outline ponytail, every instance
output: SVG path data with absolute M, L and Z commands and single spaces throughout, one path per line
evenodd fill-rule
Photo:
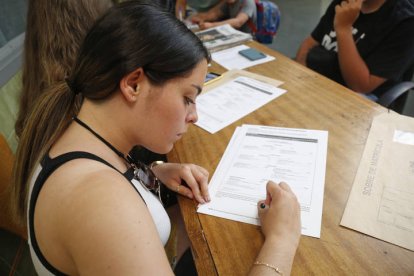
M 21 225 L 25 225 L 26 221 L 29 187 L 29 181 L 34 170 L 39 161 L 48 151 L 53 144 L 57 139 L 69 125 L 73 116 L 79 111 L 80 101 L 79 97 L 74 94 L 68 86 L 66 82 L 62 81 L 48 88 L 35 103 L 25 123 L 25 127 L 22 131 L 17 151 L 13 172 L 14 185 L 11 196 L 12 202 L 12 213 L 16 221 Z

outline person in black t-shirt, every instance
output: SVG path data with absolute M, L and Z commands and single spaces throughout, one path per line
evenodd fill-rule
M 414 63 L 414 0 L 334 0 L 330 5 L 311 35 L 304 40 L 297 53 L 296 60 L 300 63 L 357 92 L 366 94 L 371 93 L 378 97 L 394 84 L 401 81 L 403 75 Z

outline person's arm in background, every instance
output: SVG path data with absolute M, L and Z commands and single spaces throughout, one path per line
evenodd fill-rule
M 249 16 L 245 13 L 241 12 L 239 13 L 238 13 L 236 17 L 221 21 L 211 22 L 201 22 L 199 25 L 201 30 L 202 29 L 206 29 L 222 25 L 228 24 L 232 26 L 233 28 L 238 29 L 242 27 L 249 19 Z
M 359 16 L 363 0 L 356 0 L 352 2 L 343 1 L 341 4 L 336 6 L 335 10 L 334 27 L 337 36 L 338 54 L 339 65 L 343 77 L 348 87 L 353 90 L 360 93 L 369 93 L 386 81 L 386 79 L 371 74 L 369 69 L 357 50 L 356 44 L 353 38 L 352 31 L 352 26 Z
M 175 7 L 175 14 L 177 18 L 181 21 L 183 21 L 185 19 L 186 5 L 186 0 L 176 0 Z
M 322 41 L 324 34 L 326 34 L 328 26 L 332 24 L 334 16 L 335 11 L 336 1 L 332 1 L 320 19 L 318 23 L 309 36 L 305 38 L 305 39 L 300 46 L 296 54 L 295 60 L 303 65 L 308 66 L 307 61 L 308 55 L 310 50 L 315 47 L 320 45 L 321 40 Z
M 242 29 L 243 27 L 249 19 L 253 19 L 257 13 L 256 8 L 256 4 L 254 0 L 244 0 L 236 4 L 237 0 L 233 4 L 229 4 L 229 2 L 223 1 L 229 6 L 222 6 L 222 14 L 228 14 L 228 18 L 224 20 L 220 21 L 209 22 L 205 22 L 199 25 L 201 29 L 206 29 L 217 26 L 222 25 L 228 24 L 236 29 Z M 255 22 L 252 21 L 253 25 Z
M 218 20 L 223 17 L 222 6 L 227 3 L 225 2 L 227 1 L 221 0 L 212 8 L 206 12 L 198 13 L 194 14 L 191 18 L 192 23 L 200 24 L 204 22 L 205 21 L 214 21 Z
M 305 66 L 306 66 L 306 61 L 308 53 L 312 48 L 319 45 L 319 44 L 316 40 L 311 37 L 313 36 L 308 36 L 302 43 L 296 54 L 295 60 Z
M 258 211 L 261 224 L 261 230 L 265 237 L 264 243 L 257 257 L 255 262 L 250 271 L 249 275 L 277 275 L 275 269 L 267 266 L 265 264 L 275 267 L 284 275 L 290 275 L 292 265 L 299 242 L 301 233 L 300 206 L 295 195 L 287 184 L 282 182 L 278 185 L 270 180 L 266 186 L 267 194 L 266 200 L 258 202 Z

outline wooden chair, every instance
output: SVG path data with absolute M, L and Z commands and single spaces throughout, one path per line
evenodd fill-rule
M 26 228 L 18 225 L 14 222 L 10 214 L 10 185 L 12 185 L 12 180 L 11 182 L 14 158 L 13 154 L 7 142 L 1 133 L 0 136 L 0 215 L 0 228 L 7 230 L 24 238 L 27 239 L 27 234 Z

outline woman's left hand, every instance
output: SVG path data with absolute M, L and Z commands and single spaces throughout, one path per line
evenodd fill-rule
M 208 190 L 208 178 L 209 174 L 207 170 L 201 167 L 194 164 L 165 163 L 164 163 L 156 166 L 152 168 L 152 170 L 158 179 L 166 186 L 171 190 L 176 192 L 179 194 L 184 195 L 191 199 L 195 198 L 199 203 L 203 204 L 210 201 L 210 198 Z M 185 181 L 187 185 L 181 185 L 182 181 Z

